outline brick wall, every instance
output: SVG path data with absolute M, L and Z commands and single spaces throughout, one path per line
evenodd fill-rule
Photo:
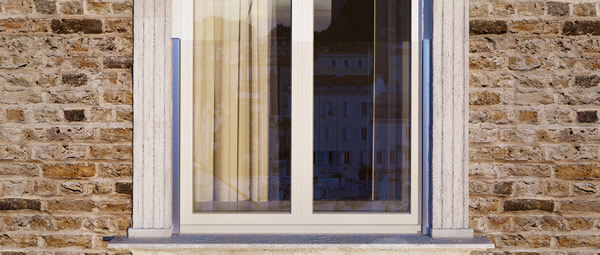
M 108 252 L 102 236 L 123 235 L 131 222 L 132 94 L 131 66 L 132 62 L 132 0 L 0 0 L 0 253 L 4 254 L 103 253 Z
M 470 156 L 471 160 L 470 203 L 471 224 L 477 234 L 489 236 L 498 248 L 493 254 L 598 254 L 600 250 L 600 128 L 598 120 L 600 105 L 600 2 L 595 0 L 549 1 L 471 0 L 470 78 Z

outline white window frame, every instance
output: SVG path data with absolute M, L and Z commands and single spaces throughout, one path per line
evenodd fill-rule
M 419 22 L 419 0 L 411 0 L 411 28 L 412 48 L 411 57 L 411 107 L 411 175 L 410 198 L 411 204 L 409 213 L 313 213 L 313 163 L 313 73 L 314 69 L 313 50 L 313 0 L 292 1 L 292 37 L 292 102 L 302 102 L 301 104 L 292 103 L 291 180 L 291 213 L 193 213 L 193 172 L 192 168 L 193 150 L 193 107 L 193 35 L 194 11 L 193 0 L 175 0 L 173 30 L 181 39 L 181 87 L 180 192 L 180 233 L 186 234 L 197 233 L 417 233 L 421 231 L 420 218 L 421 213 L 420 170 L 420 145 L 419 141 L 420 121 L 420 107 Z
M 423 197 L 422 234 L 427 234 L 435 238 L 473 238 L 473 229 L 469 228 L 468 141 L 468 107 L 469 81 L 468 76 L 469 0 L 423 0 L 419 12 L 422 16 L 422 37 L 431 41 L 423 52 L 426 59 L 431 59 L 431 66 L 425 64 L 423 83 L 432 85 L 424 87 L 424 100 L 423 151 Z M 172 66 L 173 50 L 171 38 L 181 38 L 181 16 L 173 16 L 173 9 L 180 10 L 182 2 L 192 0 L 135 0 L 133 4 L 133 49 L 133 112 L 134 116 L 133 149 L 133 205 L 132 224 L 127 233 L 130 238 L 168 237 L 177 232 L 178 218 L 179 200 L 172 187 L 178 187 L 177 179 L 172 179 L 177 173 L 177 157 L 173 158 L 173 114 Z

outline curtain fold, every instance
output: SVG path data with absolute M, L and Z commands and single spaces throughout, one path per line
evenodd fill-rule
M 194 51 L 194 202 L 226 202 L 249 201 L 264 202 L 268 201 L 269 159 L 269 101 L 271 32 L 271 4 L 269 0 L 195 0 Z

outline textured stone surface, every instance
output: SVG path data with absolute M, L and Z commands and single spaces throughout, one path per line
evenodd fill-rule
M 584 0 L 557 0 L 553 1 L 531 0 L 471 0 L 470 75 L 470 221 L 476 235 L 486 235 L 496 244 L 496 249 L 485 252 L 473 252 L 474 255 L 492 254 L 497 255 L 565 255 L 598 254 L 598 233 L 600 229 L 600 133 L 598 125 L 598 112 L 600 108 L 600 64 L 600 17 L 598 13 L 600 2 Z M 506 24 L 506 33 L 502 33 L 499 24 Z
M 132 106 L 129 98 L 132 88 L 131 64 L 132 54 L 132 0 L 0 0 L 0 254 L 28 255 L 35 254 L 125 254 L 129 252 L 107 248 L 103 236 L 125 235 L 131 221 L 131 182 Z M 104 101 L 104 95 L 119 95 L 119 103 Z M 102 157 L 92 154 L 92 148 L 102 148 Z M 116 20 L 121 21 L 110 30 L 104 26 Z M 105 58 L 112 60 L 109 67 L 104 66 Z
M 135 254 L 254 254 L 373 254 L 409 254 L 413 255 L 430 254 L 469 254 L 469 250 L 483 250 L 492 245 L 490 241 L 486 238 L 452 239 L 435 239 L 428 236 L 402 235 L 354 235 L 350 234 L 338 235 L 291 235 L 287 234 L 279 235 L 263 235 L 259 234 L 251 235 L 242 234 L 238 235 L 224 234 L 226 235 L 176 235 L 169 238 L 144 238 L 140 239 L 120 237 L 115 238 L 110 244 L 111 247 L 126 248 L 131 248 Z

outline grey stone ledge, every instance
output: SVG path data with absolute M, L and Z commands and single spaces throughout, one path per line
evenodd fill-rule
M 174 235 L 168 238 L 138 238 L 116 237 L 109 243 L 108 247 L 118 249 L 139 249 L 150 250 L 155 249 L 159 250 L 182 249 L 382 249 L 386 250 L 395 249 L 405 250 L 410 249 L 446 249 L 469 250 L 482 250 L 494 248 L 493 242 L 484 237 L 456 239 L 434 239 L 428 236 L 420 235 L 367 234 L 345 234 L 327 235 L 287 234 L 281 235 L 267 234 L 215 234 L 213 235 Z

